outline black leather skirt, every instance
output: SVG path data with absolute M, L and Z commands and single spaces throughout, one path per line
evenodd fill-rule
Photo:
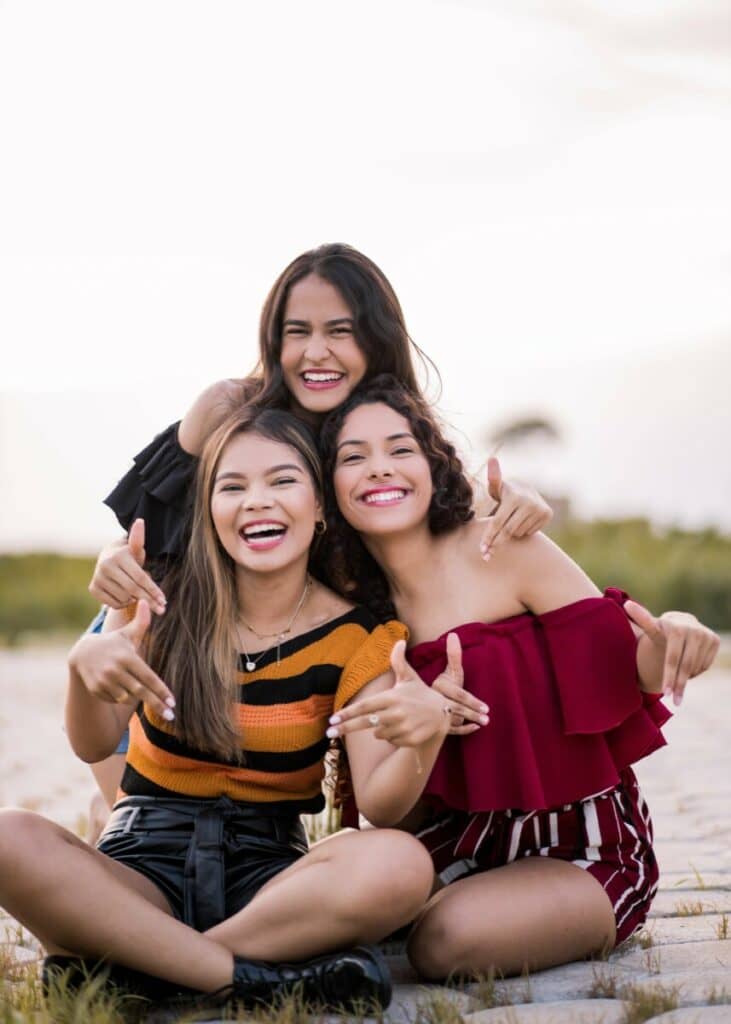
M 146 796 L 130 796 L 117 803 L 97 844 L 102 853 L 136 870 L 155 884 L 165 896 L 175 917 L 202 932 L 230 917 L 247 904 L 264 884 L 307 852 L 307 840 L 303 825 L 297 816 L 266 815 L 266 805 L 241 804 L 224 797 L 217 799 L 171 799 Z

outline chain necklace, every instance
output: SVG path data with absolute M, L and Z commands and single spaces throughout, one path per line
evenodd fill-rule
M 239 615 L 241 621 L 249 631 L 261 640 L 275 638 L 271 644 L 254 659 L 247 652 L 242 641 L 238 621 L 235 626 L 240 646 L 245 658 L 245 667 L 247 672 L 253 672 L 259 663 L 270 650 L 276 645 L 277 649 L 277 665 L 280 661 L 280 645 L 291 631 L 297 618 L 303 607 L 312 583 L 312 579 L 308 574 L 304 589 L 296 608 L 286 627 L 279 632 L 262 634 L 255 630 Z

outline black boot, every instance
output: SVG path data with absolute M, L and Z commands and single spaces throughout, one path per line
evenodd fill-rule
M 190 1000 L 172 999 L 146 1017 L 147 1024 L 163 1024 L 177 1019 L 176 1014 L 208 1010 L 225 1006 L 238 1009 L 248 1009 L 264 1005 L 273 1006 L 293 994 L 305 1004 L 322 1009 L 370 1014 L 386 1009 L 390 1002 L 392 993 L 390 974 L 384 958 L 375 947 L 359 946 L 350 950 L 289 964 L 257 961 L 235 956 L 233 983 L 224 989 Z
M 255 961 L 235 957 L 231 1001 L 246 1007 L 284 997 L 297 991 L 304 1002 L 331 1009 L 359 1010 L 383 1010 L 390 1004 L 392 991 L 390 976 L 387 965 L 380 951 L 371 946 L 359 946 L 350 950 L 322 956 L 298 963 L 278 964 Z

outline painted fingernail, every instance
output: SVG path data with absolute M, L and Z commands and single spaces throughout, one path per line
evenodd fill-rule
M 170 708 L 174 708 L 176 704 L 175 698 L 172 696 L 170 696 L 165 699 L 165 702 Z
M 489 707 L 485 704 L 481 704 L 479 707 L 479 711 L 484 714 L 485 714 L 489 711 Z
M 326 732 L 326 736 L 331 739 L 339 737 L 339 732 L 337 728 L 331 726 Z
M 489 551 L 484 553 L 483 553 L 482 557 L 485 562 L 489 561 L 491 557 L 491 553 Z
M 162 714 L 163 719 L 167 721 L 173 721 L 175 717 L 174 712 L 170 708 L 166 708 Z
M 330 724 L 335 725 L 340 724 L 342 720 L 341 716 L 337 714 L 333 714 L 329 719 Z
M 480 724 L 484 725 L 488 724 L 489 719 L 486 715 L 482 715 L 479 720 Z

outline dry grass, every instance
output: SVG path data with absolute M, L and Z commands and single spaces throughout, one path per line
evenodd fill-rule
M 154 1019 L 154 1008 L 147 1000 L 121 992 L 105 984 L 103 976 L 91 976 L 79 987 L 69 985 L 68 974 L 55 977 L 45 1000 L 43 995 L 38 966 L 36 961 L 27 963 L 13 962 L 12 970 L 0 975 L 0 1024 L 143 1024 L 151 1013 Z M 215 1013 L 217 1019 L 255 1024 L 324 1024 L 335 1016 L 304 1002 L 299 994 L 273 1000 L 271 1005 L 250 1010 L 223 1008 Z M 438 993 L 428 994 L 421 1004 L 413 1024 L 463 1024 L 458 1009 Z M 383 1024 L 383 1013 L 366 1004 L 348 1015 L 347 1020 L 356 1024 Z M 178 1022 L 184 1024 L 211 1017 L 210 1010 L 201 1015 L 193 1011 L 186 1013 L 181 1009 Z
M 487 973 L 474 976 L 469 987 L 469 993 L 478 1004 L 477 1009 L 488 1009 L 509 1006 L 515 1003 L 531 1003 L 533 999 L 529 974 L 526 970 L 522 976 L 524 984 L 522 990 L 510 992 L 498 984 L 503 978 L 497 976 L 496 971 L 492 970 Z
M 419 999 L 417 1003 L 413 1024 L 463 1024 L 464 1018 L 459 1006 L 452 995 L 443 989 L 437 989 L 432 991 L 425 990 L 424 997 Z
M 704 904 L 700 901 L 695 901 L 691 902 L 680 902 L 675 905 L 675 912 L 679 917 L 688 916 L 696 916 L 704 914 Z
M 649 986 L 635 983 L 622 983 L 615 976 L 597 973 L 589 994 L 589 998 L 620 1000 L 624 1002 L 624 1013 L 623 1024 L 640 1024 L 660 1014 L 678 1008 L 678 989 L 674 987 L 664 987 L 658 984 Z
M 729 922 L 727 914 L 723 913 L 720 920 L 716 926 L 716 935 L 719 940 L 727 940 L 729 937 Z

